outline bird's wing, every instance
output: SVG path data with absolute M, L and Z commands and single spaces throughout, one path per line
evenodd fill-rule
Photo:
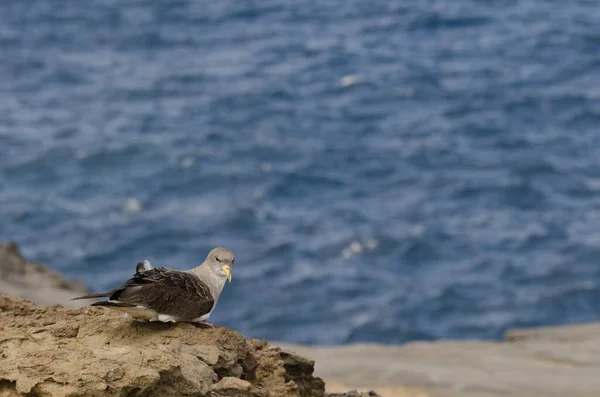
M 112 294 L 109 299 L 113 301 L 125 302 L 145 307 L 153 310 L 160 314 L 170 315 L 182 319 L 194 319 L 210 312 L 214 304 L 214 300 L 207 285 L 192 273 L 184 272 L 160 267 L 137 273 Z

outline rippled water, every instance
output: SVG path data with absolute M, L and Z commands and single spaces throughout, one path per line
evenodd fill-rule
M 221 244 L 236 251 L 238 265 L 211 320 L 253 336 L 293 342 L 323 344 L 371 341 L 394 343 L 417 339 L 452 338 L 498 338 L 510 327 L 594 320 L 600 318 L 600 10 L 595 2 L 442 0 L 393 2 L 343 1 L 106 1 L 33 0 L 5 2 L 0 19 L 0 239 L 19 241 L 27 257 L 48 263 L 73 277 L 83 278 L 94 290 L 113 288 L 131 274 L 138 259 L 185 269 L 200 263 L 210 248 Z

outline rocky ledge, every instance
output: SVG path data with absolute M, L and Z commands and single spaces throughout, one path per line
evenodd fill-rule
M 508 331 L 504 341 L 453 341 L 413 342 L 398 346 L 371 344 L 332 346 L 271 345 L 263 341 L 247 340 L 240 334 L 224 328 L 198 329 L 188 324 L 175 325 L 134 323 L 96 307 L 70 310 L 57 306 L 39 308 L 30 302 L 1 295 L 3 293 L 33 300 L 38 304 L 58 303 L 71 306 L 84 301 L 68 301 L 70 297 L 88 292 L 82 283 L 66 279 L 45 265 L 27 262 L 14 244 L 0 244 L 0 396 L 72 396 L 266 396 L 314 396 L 347 397 L 376 396 L 372 388 L 385 397 L 557 397 L 561 396 L 580 397 L 600 396 L 600 323 L 560 326 Z M 318 376 L 326 381 L 326 393 Z M 364 392 L 344 392 L 349 389 L 358 389 Z
M 247 339 L 239 333 L 224 327 L 201 329 L 187 323 L 173 324 L 135 322 L 116 313 L 100 308 L 91 307 L 70 309 L 57 305 L 39 307 L 30 301 L 0 294 L 0 396 L 55 397 L 131 396 L 142 397 L 196 396 L 285 397 L 317 397 L 326 396 L 323 380 L 313 376 L 314 362 L 259 340 Z M 377 394 L 352 392 L 330 396 L 374 396 Z
M 0 244 L 0 293 L 28 299 L 38 304 L 60 304 L 72 307 L 80 307 L 90 302 L 70 301 L 73 296 L 82 295 L 88 293 L 88 289 L 83 282 L 69 279 L 45 265 L 40 263 L 29 262 L 22 256 L 18 246 L 14 243 Z

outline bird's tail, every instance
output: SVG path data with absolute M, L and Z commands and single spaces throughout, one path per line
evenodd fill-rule
M 101 306 L 113 308 L 125 308 L 136 307 L 136 305 L 130 303 L 118 301 L 103 301 L 99 302 L 96 302 L 90 305 L 93 306 Z
M 111 292 L 104 292 L 91 294 L 77 297 L 71 299 L 71 300 L 88 299 L 106 297 L 108 297 L 112 295 L 114 291 L 109 291 Z
M 103 301 L 94 303 L 90 306 L 104 307 L 110 309 L 116 310 L 127 314 L 132 317 L 138 320 L 153 320 L 157 318 L 157 314 L 154 310 L 145 308 L 145 307 L 125 302 L 119 301 L 114 301 L 110 300 L 108 301 Z

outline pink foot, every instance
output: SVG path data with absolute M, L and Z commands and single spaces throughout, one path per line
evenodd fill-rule
M 215 328 L 215 326 L 213 324 L 206 320 L 203 320 L 205 321 L 191 323 L 195 326 L 199 328 Z

